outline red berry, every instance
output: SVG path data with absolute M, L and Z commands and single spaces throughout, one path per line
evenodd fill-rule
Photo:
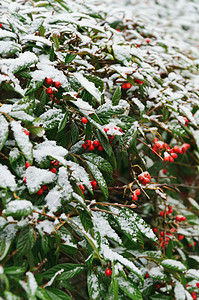
M 111 276 L 112 274 L 112 273 L 111 269 L 106 269 L 105 272 L 106 276 Z
M 195 292 L 191 292 L 191 295 L 194 300 L 198 299 L 197 298 L 197 296 Z
M 53 90 L 50 86 L 46 91 L 46 92 L 48 95 L 52 95 L 53 94 Z
M 177 221 L 175 222 L 181 222 L 181 216 L 177 215 L 175 220 Z
M 100 146 L 99 145 L 99 141 L 95 140 L 94 142 L 93 140 L 93 145 L 96 147 Z
M 158 141 L 158 138 L 154 138 L 153 143 L 154 143 Z
M 177 154 L 175 153 L 171 153 L 172 158 L 175 159 L 177 158 Z
M 91 140 L 86 140 L 85 143 L 88 147 L 89 146 L 91 145 Z
M 160 232 L 160 236 L 163 237 L 164 237 L 164 232 L 162 232 L 164 231 Z
M 116 31 L 120 32 L 120 29 L 116 29 Z
M 131 87 L 131 85 L 128 81 L 126 84 L 126 89 L 130 89 Z
M 164 211 L 161 211 L 159 215 L 162 217 L 164 216 Z
M 180 221 L 185 221 L 186 219 L 185 215 L 184 217 L 183 215 L 180 219 Z
M 88 119 L 85 117 L 82 117 L 81 121 L 84 125 L 85 124 L 88 122 Z
M 145 178 L 142 182 L 143 185 L 145 185 L 150 182 L 150 179 L 149 178 Z
M 137 189 L 134 191 L 135 195 L 139 196 L 141 193 L 140 189 Z
M 150 39 L 148 37 L 146 40 L 147 43 L 150 43 Z
M 179 151 L 179 147 L 178 146 L 174 146 L 173 148 L 173 152 L 176 153 L 180 152 Z
M 158 229 L 157 228 L 153 228 L 153 232 L 156 233 L 157 233 Z
M 144 179 L 144 177 L 141 173 L 139 176 L 138 174 L 138 179 L 141 181 L 145 180 Z
M 100 145 L 98 148 L 99 151 L 101 151 L 105 149 Z
M 26 169 L 31 166 L 29 162 L 27 162 L 26 161 L 25 166 Z
M 56 168 L 51 168 L 49 169 L 52 173 L 56 173 Z
M 145 278 L 149 278 L 149 276 L 148 271 L 145 276 Z
M 82 191 L 85 191 L 85 188 L 83 184 L 80 184 L 79 187 Z
M 125 83 L 123 84 L 122 85 L 122 89 L 126 89 L 126 83 Z
M 182 240 L 184 237 L 184 235 L 180 234 L 178 234 L 178 240 Z
M 193 244 L 188 244 L 188 247 L 191 248 L 193 247 Z
M 194 246 L 198 245 L 196 244 L 198 243 L 194 241 Z
M 23 182 L 26 183 L 27 179 L 28 178 L 24 177 Z
M 47 185 L 43 185 L 42 187 L 43 191 L 47 190 L 48 189 Z
M 87 149 L 87 147 L 86 143 L 83 143 L 82 146 L 84 149 Z
M 199 282 L 197 282 L 196 285 L 199 289 Z
M 135 79 L 135 83 L 141 84 L 140 83 L 141 81 L 137 78 Z
M 37 193 L 37 195 L 41 195 L 43 193 L 43 189 L 41 188 Z
M 52 78 L 47 78 L 46 81 L 48 85 L 52 85 L 53 83 L 53 82 Z
M 0 28 L 4 27 L 3 26 L 1 22 L 0 24 Z
M 164 169 L 162 170 L 165 175 L 167 172 L 167 171 L 168 170 Z
M 175 228 L 171 228 L 171 230 L 170 231 L 174 233 L 176 231 Z
M 93 186 L 94 188 L 97 184 L 97 181 L 95 180 L 91 181 L 92 188 Z
M 61 83 L 58 81 L 57 81 L 54 83 L 56 88 L 60 88 L 61 87 Z
M 95 145 L 91 144 L 88 149 L 90 151 L 94 150 L 94 146 Z
M 109 131 L 109 128 L 104 128 L 104 131 L 107 132 Z
M 28 131 L 24 129 L 23 132 L 27 135 L 29 136 L 30 135 L 29 131 Z
M 132 200 L 136 201 L 138 199 L 137 195 L 134 194 L 132 197 Z

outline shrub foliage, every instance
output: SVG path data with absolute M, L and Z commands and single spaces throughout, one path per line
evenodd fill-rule
M 172 31 L 163 12 L 174 13 L 169 6 L 162 7 L 156 3 L 123 7 L 122 11 L 114 3 L 96 6 L 97 2 L 91 1 L 84 5 L 77 1 L 18 1 L 4 0 L 0 5 L 0 215 L 0 299 L 54 299 L 138 299 L 196 299 L 199 278 L 198 211 L 199 120 L 198 51 L 195 40 L 194 24 L 177 22 Z M 186 1 L 190 11 L 198 13 L 199 8 L 194 1 Z M 145 11 L 152 12 L 148 18 L 140 13 L 139 6 Z M 163 11 L 161 15 L 156 14 L 160 7 Z

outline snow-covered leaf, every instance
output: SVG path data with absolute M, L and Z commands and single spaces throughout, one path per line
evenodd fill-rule
M 21 200 L 16 200 L 10 201 L 7 205 L 6 209 L 5 210 L 5 215 L 8 216 L 19 217 L 23 217 L 27 216 L 32 213 L 33 209 L 33 206 L 31 202 L 26 200 L 20 199 Z
M 5 118 L 1 113 L 0 116 L 0 152 L 3 147 L 8 137 L 9 131 L 9 124 Z
M 187 269 L 181 262 L 171 259 L 165 259 L 167 260 L 163 260 L 161 263 L 162 266 L 166 268 L 178 271 L 182 271 L 181 272 L 188 270 Z
M 0 175 L 1 173 L 0 180 L 0 187 L 6 189 L 4 188 L 8 188 L 12 191 L 16 191 L 15 190 L 17 186 L 15 181 L 15 177 L 9 170 L 7 166 L 0 164 Z

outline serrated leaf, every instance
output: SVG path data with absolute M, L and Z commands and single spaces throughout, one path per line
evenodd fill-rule
M 87 274 L 87 280 L 88 292 L 90 299 L 96 300 L 100 299 L 100 288 L 99 281 L 97 276 L 92 269 L 90 269 Z
M 36 82 L 31 82 L 27 90 L 26 91 L 25 96 L 26 96 L 36 91 L 42 86 L 43 82 L 44 81 L 40 81 Z
M 16 255 L 19 256 L 21 256 L 25 254 L 26 253 L 30 252 L 34 244 L 35 239 L 33 231 L 27 226 L 27 227 L 22 228 L 20 232 L 19 238 L 18 238 L 16 247 L 18 251 Z
M 45 289 L 47 290 L 46 291 L 51 300 L 70 300 L 72 299 L 68 294 L 64 292 L 59 289 L 49 287 Z
M 63 130 L 65 127 L 67 123 L 68 115 L 68 111 L 67 111 L 64 116 L 59 125 L 57 133 Z
M 5 237 L 2 237 L 0 241 L 0 262 L 3 261 L 3 260 L 6 256 L 7 255 L 12 243 L 12 240 Z
M 67 54 L 65 58 L 65 64 L 69 64 L 70 63 L 74 60 L 77 55 L 75 54 Z
M 154 278 L 153 279 L 161 281 L 162 280 L 166 280 L 168 276 L 164 273 L 164 269 L 160 267 L 154 267 L 149 270 L 149 274 L 150 278 Z
M 92 228 L 93 228 L 93 223 L 91 217 L 87 211 L 80 209 L 78 209 L 79 214 L 81 222 L 85 230 L 87 231 Z
M 44 277 L 48 279 L 51 279 L 55 274 L 57 272 L 63 269 L 63 271 L 59 277 L 56 279 L 63 280 L 69 279 L 71 278 L 83 271 L 84 271 L 85 267 L 84 265 L 68 263 L 63 263 L 65 264 L 59 264 L 51 268 L 45 272 L 43 274 Z
M 187 269 L 181 262 L 171 259 L 167 259 L 165 260 L 164 260 L 160 263 L 163 267 L 178 271 L 182 271 L 181 272 L 188 270 Z
M 38 287 L 35 296 L 36 294 L 36 297 L 42 300 L 50 300 L 53 298 L 50 298 L 45 289 L 44 289 L 40 287 Z
M 109 157 L 112 155 L 114 155 L 113 152 L 112 148 L 107 137 L 107 136 L 104 135 L 101 131 L 97 130 L 97 136 L 102 145 L 102 146 Z
M 118 278 L 119 287 L 128 297 L 129 299 L 136 300 L 141 300 L 143 299 L 141 293 L 137 287 L 128 281 L 127 281 L 121 277 Z
M 5 118 L 1 113 L 0 116 L 0 152 L 3 147 L 8 137 L 9 131 L 9 124 Z
M 119 86 L 118 85 L 113 95 L 112 102 L 112 103 L 114 106 L 118 105 L 121 98 L 121 87 Z
M 71 126 L 71 137 L 73 145 L 78 139 L 79 137 L 79 129 L 75 122 L 72 121 Z
M 112 173 L 113 171 L 111 164 L 106 160 L 100 156 L 96 154 L 92 153 L 84 153 L 86 154 L 82 154 L 82 157 L 94 164 L 101 170 L 109 173 Z
M 174 294 L 175 296 L 175 300 L 185 300 L 186 298 L 185 290 L 182 284 L 178 281 L 175 282 Z
M 25 273 L 26 269 L 27 268 L 19 267 L 12 266 L 10 267 L 5 267 L 4 272 L 5 274 L 10 275 L 16 275 Z
M 106 182 L 104 179 L 103 175 L 102 174 L 98 168 L 97 166 L 90 162 L 86 161 L 86 163 L 90 170 L 93 176 L 97 182 L 106 200 L 108 199 L 108 190 Z
M 199 270 L 194 269 L 190 269 L 185 273 L 185 277 L 189 278 L 193 278 L 197 280 L 199 280 Z

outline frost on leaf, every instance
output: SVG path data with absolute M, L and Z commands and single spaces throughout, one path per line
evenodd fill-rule
M 175 285 L 174 291 L 175 297 L 176 300 L 185 300 L 186 298 L 185 290 L 183 286 L 180 282 L 176 280 Z
M 161 263 L 161 264 L 163 267 L 179 271 L 186 271 L 186 267 L 180 262 L 175 260 L 169 259 L 165 259 L 167 260 L 163 260 Z
M 33 211 L 33 206 L 31 202 L 26 200 L 13 200 L 8 203 L 5 211 L 5 215 L 10 216 L 18 217 L 27 216 Z
M 55 159 L 61 163 L 65 165 L 66 161 L 64 158 L 68 153 L 68 151 L 64 148 L 62 146 L 58 146 L 56 145 L 56 141 L 44 141 L 36 146 L 33 151 L 33 155 L 36 161 L 39 163 L 43 160 L 48 156 L 51 158 Z
M 0 116 L 0 152 L 3 147 L 7 139 L 9 132 L 9 124 L 5 118 L 1 113 Z
M 40 189 L 43 184 L 47 184 L 52 182 L 55 180 L 56 176 L 57 175 L 53 173 L 48 170 L 42 169 L 32 166 L 27 169 L 25 174 L 27 183 L 27 187 L 30 193 L 35 193 Z
M 9 170 L 7 166 L 0 164 L 0 175 L 1 173 L 0 180 L 0 187 L 3 188 L 8 188 L 12 191 L 16 191 L 15 190 L 17 186 L 15 181 L 15 177 Z
M 33 158 L 32 153 L 32 149 L 33 147 L 31 142 L 30 141 L 28 136 L 24 133 L 23 128 L 20 123 L 21 122 L 13 121 L 11 123 L 11 127 L 14 134 L 14 137 L 17 143 L 17 144 L 24 155 L 29 162 L 32 163 Z

